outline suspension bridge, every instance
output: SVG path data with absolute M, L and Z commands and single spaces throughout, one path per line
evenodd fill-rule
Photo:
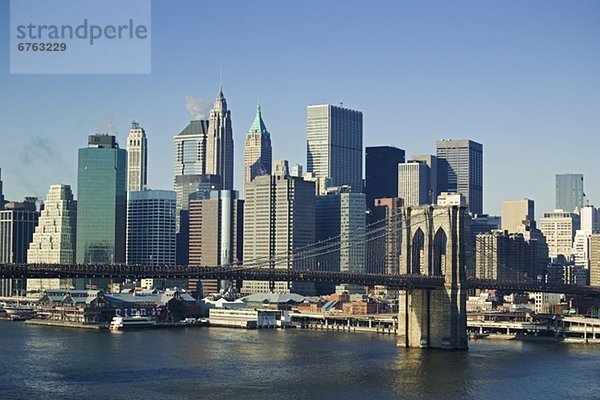
M 380 285 L 399 290 L 399 346 L 456 349 L 467 349 L 466 318 L 466 303 L 467 291 L 473 289 L 496 289 L 508 292 L 548 292 L 600 297 L 600 287 L 547 283 L 524 272 L 522 266 L 498 265 L 511 280 L 494 280 L 467 276 L 467 260 L 469 247 L 473 247 L 468 238 L 468 215 L 465 207 L 451 206 L 424 206 L 403 208 L 389 217 L 357 230 L 298 248 L 293 251 L 235 264 L 219 266 L 164 266 L 109 264 L 65 265 L 47 264 L 0 264 L 0 278 L 11 279 L 45 278 L 182 279 L 205 279 L 269 281 L 274 288 L 274 282 L 303 282 L 373 286 Z

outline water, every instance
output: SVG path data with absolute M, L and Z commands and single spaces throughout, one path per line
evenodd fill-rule
M 91 331 L 34 326 L 16 322 L 0 322 L 0 399 L 279 399 L 331 398 L 352 399 L 520 399 L 560 398 L 600 399 L 600 345 L 564 345 L 537 343 L 479 341 L 471 344 L 469 352 L 428 351 L 397 349 L 394 338 L 377 335 L 295 330 L 269 330 L 253 331 L 206 328 L 120 332 Z

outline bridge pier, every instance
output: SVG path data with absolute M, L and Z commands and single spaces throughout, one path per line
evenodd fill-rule
M 398 346 L 409 348 L 432 348 L 454 350 L 467 350 L 468 344 L 466 326 L 466 294 L 464 289 L 454 288 L 445 288 L 443 289 L 433 289 L 407 290 L 401 291 L 399 295 Z
M 401 274 L 415 274 L 433 276 L 444 276 L 445 284 L 443 288 L 399 290 L 398 346 L 409 348 L 431 348 L 455 350 L 464 350 L 468 349 L 466 314 L 466 268 L 464 254 L 464 224 L 466 212 L 465 207 L 452 206 L 442 207 L 427 206 L 423 207 L 408 207 L 403 210 L 403 219 L 402 262 L 400 268 Z

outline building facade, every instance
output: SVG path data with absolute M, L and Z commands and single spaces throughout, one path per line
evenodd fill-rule
M 132 265 L 150 265 L 154 266 L 167 265 L 175 265 L 176 261 L 176 195 L 175 191 L 159 190 L 143 190 L 129 193 L 127 213 L 127 236 L 126 263 Z
M 284 171 L 278 175 L 256 177 L 254 181 L 247 183 L 245 191 L 243 234 L 243 252 L 244 266 L 258 265 L 279 268 L 310 269 L 314 267 L 309 260 L 295 260 L 293 256 L 294 250 L 315 243 L 315 187 L 313 182 L 308 182 L 298 177 L 291 177 Z M 303 294 L 314 294 L 314 285 L 300 282 L 277 282 L 243 281 L 242 293 L 273 292 L 286 293 L 291 291 Z
M 590 270 L 589 268 L 590 276 L 590 286 L 600 286 L 600 233 L 596 233 L 591 235 L 590 242 Z
M 5 199 L 4 200 L 3 187 L 3 183 L 1 177 L 1 167 L 0 169 L 0 209 L 1 211 L 4 207 Z
M 190 201 L 190 225 L 189 258 L 190 265 L 205 266 L 229 266 L 241 263 L 242 255 L 243 200 L 238 199 L 237 191 L 225 190 L 211 191 L 208 198 Z M 229 288 L 229 282 L 210 279 L 202 280 L 190 279 L 188 289 L 193 293 L 204 296 Z
M 5 204 L 4 210 L 0 210 L 0 263 L 26 263 L 28 246 L 32 239 L 34 231 L 38 221 L 38 212 L 36 211 L 35 198 L 29 198 L 24 202 L 20 203 L 10 202 Z M 12 296 L 25 289 L 25 281 L 16 279 L 0 279 L 0 296 Z
M 230 110 L 228 110 L 226 101 L 221 88 L 220 88 L 208 121 L 208 131 L 206 139 L 206 167 L 205 174 L 218 176 L 220 180 L 220 188 L 224 190 L 233 190 L 233 184 L 234 146 Z
M 260 103 L 258 104 L 255 118 L 246 136 L 246 140 L 244 150 L 244 182 L 251 182 L 256 176 L 267 175 L 271 175 L 272 159 L 272 152 L 270 135 L 262 118 Z
M 89 136 L 88 147 L 79 149 L 78 166 L 78 197 L 76 255 L 77 263 L 125 263 L 127 195 L 127 151 L 119 148 L 115 136 L 97 134 Z
M 426 163 L 414 161 L 398 164 L 398 190 L 397 197 L 402 198 L 406 207 L 411 207 L 429 204 L 431 197 L 430 195 L 431 191 L 429 184 L 430 170 Z
M 399 274 L 401 251 L 401 244 L 402 232 L 401 228 L 403 199 L 395 197 L 391 198 L 376 199 L 374 208 L 371 214 L 368 234 L 370 239 L 367 244 L 367 272 L 393 274 Z M 380 228 L 385 229 L 385 234 L 382 238 Z
M 574 237 L 576 232 L 580 227 L 580 219 L 579 215 L 571 212 L 567 212 L 561 209 L 557 209 L 552 212 L 546 212 L 540 222 L 540 229 L 545 237 L 548 247 L 549 257 L 554 258 L 562 255 L 568 258 L 572 255 Z
M 427 187 L 429 188 L 428 199 L 427 204 L 435 204 L 439 193 L 437 179 L 437 157 L 433 155 L 412 155 L 410 161 L 418 162 L 423 163 L 428 166 L 427 183 Z
M 307 107 L 307 172 L 312 173 L 315 177 L 330 178 L 332 186 L 351 186 L 354 192 L 363 192 L 362 169 L 362 145 L 363 141 L 362 112 L 331 105 L 312 105 Z
M 366 147 L 365 151 L 366 175 L 365 183 L 366 205 L 368 209 L 373 209 L 375 200 L 379 198 L 389 198 L 396 197 L 398 192 L 398 182 L 396 178 L 396 172 L 398 168 L 398 164 L 405 162 L 405 150 L 390 146 L 375 146 L 373 147 Z
M 316 267 L 320 270 L 350 272 L 366 272 L 366 243 L 365 239 L 366 217 L 366 194 L 351 192 L 349 186 L 341 188 L 330 188 L 328 194 L 324 196 L 316 196 L 315 201 L 315 223 L 316 241 L 320 242 L 334 239 L 339 240 L 339 250 L 329 252 L 318 258 Z
M 128 163 L 127 174 L 127 190 L 130 192 L 143 190 L 147 184 L 147 138 L 144 130 L 137 122 L 133 121 L 128 135 L 127 144 Z
M 530 199 L 518 199 L 516 200 L 503 200 L 502 207 L 502 230 L 510 232 L 517 232 L 520 226 L 526 224 L 530 225 L 535 220 L 534 209 L 534 201 Z
M 457 192 L 461 194 L 465 197 L 469 211 L 476 214 L 483 214 L 483 146 L 479 143 L 469 140 L 438 140 L 436 144 L 437 152 L 437 181 L 439 192 Z
M 74 264 L 75 258 L 77 206 L 69 185 L 56 184 L 51 185 L 42 209 L 30 244 L 27 253 L 27 262 L 32 263 L 63 264 Z M 71 279 L 27 279 L 27 291 L 40 293 L 45 290 L 56 289 L 76 289 L 75 281 Z
M 568 212 L 573 212 L 577 209 L 581 209 L 584 204 L 584 196 L 583 181 L 584 179 L 582 174 L 556 174 L 555 191 L 555 209 L 562 209 Z

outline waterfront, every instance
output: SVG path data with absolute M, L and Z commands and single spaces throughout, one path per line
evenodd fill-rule
M 596 345 L 563 345 L 540 343 L 473 341 L 468 352 L 427 351 L 396 349 L 394 336 L 297 330 L 263 330 L 253 331 L 210 328 L 142 331 L 115 333 L 34 326 L 16 322 L 1 322 L 0 327 L 0 398 L 5 399 L 109 399 L 256 398 L 331 398 L 360 399 L 364 398 L 449 399 L 563 398 L 596 399 L 600 390 L 600 348 Z

